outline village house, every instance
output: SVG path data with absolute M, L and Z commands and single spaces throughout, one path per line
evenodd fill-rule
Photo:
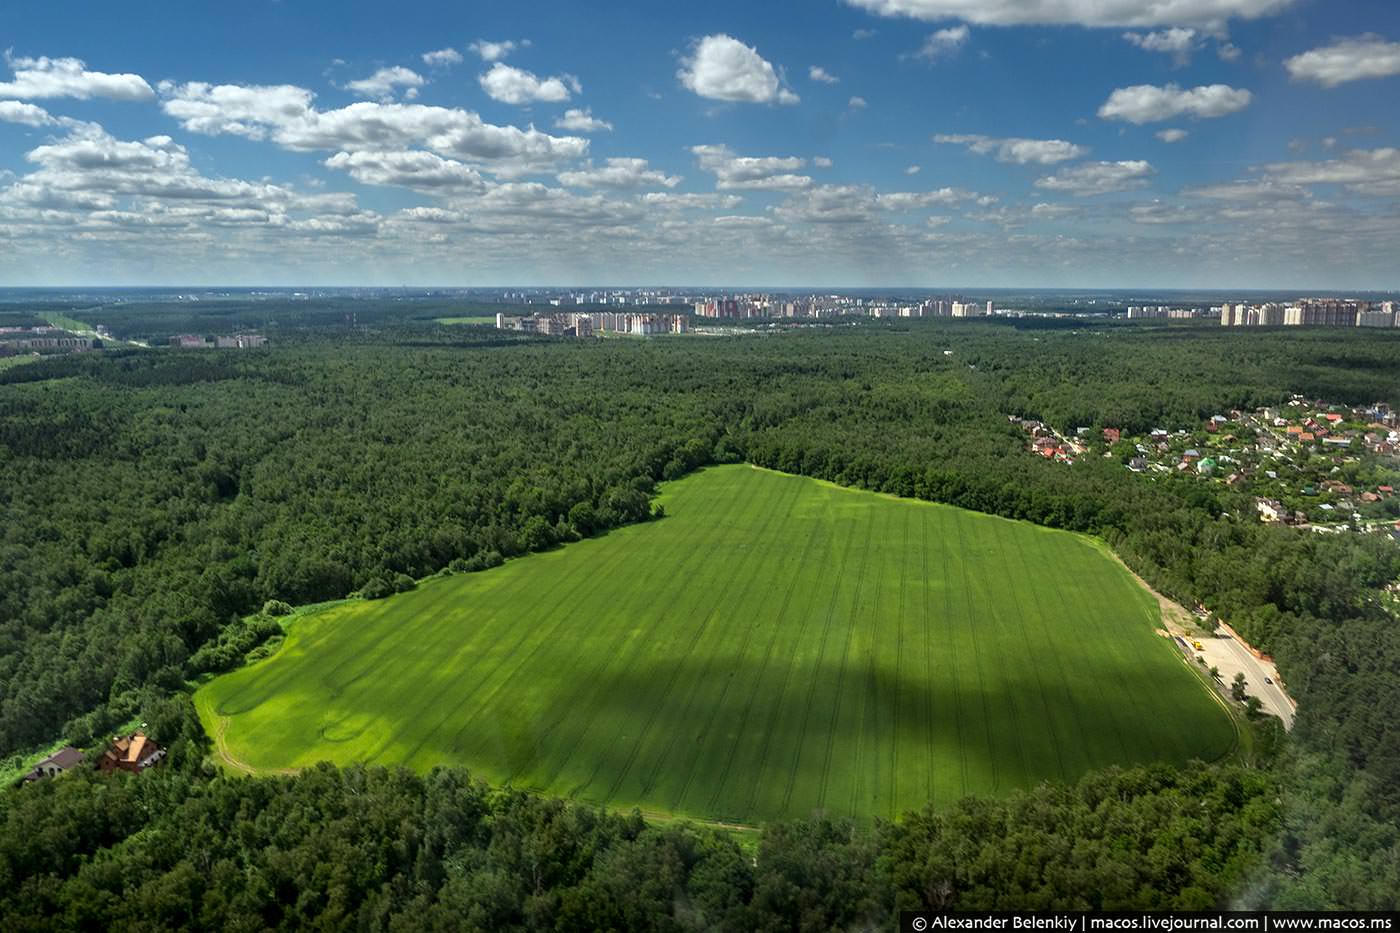
M 83 763 L 85 756 L 83 752 L 71 746 L 66 746 L 38 762 L 22 779 L 25 783 L 31 783 L 46 778 L 50 778 L 67 771 Z
M 139 773 L 156 764 L 165 757 L 166 751 L 142 732 L 138 731 L 130 735 L 115 737 L 104 752 L 98 762 L 98 767 L 102 772 L 125 771 L 131 773 Z

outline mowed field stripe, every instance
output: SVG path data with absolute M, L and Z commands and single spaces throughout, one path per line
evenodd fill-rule
M 749 691 L 735 727 L 735 732 L 724 755 L 724 767 L 713 783 L 714 790 L 707 807 L 714 811 L 729 784 L 729 775 L 734 767 L 734 760 L 749 732 L 749 724 L 755 702 L 767 681 L 767 675 L 774 648 L 790 617 L 792 597 L 804 577 L 826 528 L 818 521 L 808 521 L 812 525 L 797 561 L 788 576 L 787 585 L 783 589 L 783 602 L 769 623 L 769 639 L 763 650 L 763 661 L 748 683 Z M 686 785 L 673 803 L 672 810 L 677 810 L 685 804 L 686 793 L 697 774 L 703 772 L 703 766 L 686 768 Z M 710 733 L 714 720 L 724 707 L 721 702 L 710 714 L 710 722 L 706 727 L 706 734 Z M 726 679 L 725 692 L 734 683 L 734 679 Z M 755 630 L 760 622 L 755 622 Z
M 1044 734 L 1043 705 L 1026 670 L 1034 663 L 1018 625 L 1009 617 L 1004 595 L 1010 581 L 1006 566 L 997 548 L 993 520 L 975 524 L 967 529 L 983 564 L 998 570 L 973 576 L 970 581 L 975 600 L 988 622 L 985 631 L 992 639 L 994 657 L 1021 659 L 1014 669 L 1015 680 L 992 693 L 993 706 L 1000 714 L 1001 759 L 998 773 L 1014 776 L 1018 785 L 1028 777 L 1044 777 L 1037 754 L 1030 746 L 1040 746 Z M 1031 734 L 1027 727 L 1037 722 L 1037 734 Z M 991 584 L 994 579 L 999 584 L 994 591 Z M 1013 672 L 1003 672 L 1008 678 Z
M 983 607 L 979 605 L 967 566 L 967 553 L 962 516 L 957 515 L 952 522 L 959 548 L 952 556 L 957 565 L 962 584 L 959 593 L 965 604 L 963 615 L 965 631 L 969 637 L 973 660 L 971 672 L 974 676 L 973 685 L 975 694 L 980 700 L 981 727 L 985 741 L 985 767 L 990 773 L 990 786 L 993 792 L 1001 789 L 996 743 L 994 739 L 991 691 L 984 667 L 992 662 L 984 657 L 983 643 L 988 642 L 987 651 L 993 653 L 994 640 L 989 632 L 979 631 L 984 627 L 986 616 L 982 614 Z M 962 753 L 968 754 L 969 748 L 964 744 Z
M 896 557 L 900 568 L 897 605 L 894 618 L 895 628 L 895 666 L 890 731 L 893 739 L 888 745 L 890 757 L 890 773 L 886 813 L 892 819 L 896 814 L 896 802 L 899 798 L 898 787 L 898 777 L 900 773 L 900 747 L 901 706 L 904 669 L 906 593 L 910 531 L 910 525 L 914 516 L 919 514 L 911 508 L 903 513 L 901 545 Z M 853 806 L 853 814 L 859 811 Z
M 638 659 L 649 650 L 663 660 L 675 657 L 667 646 L 685 630 L 672 619 L 672 613 L 685 595 L 691 567 L 704 561 L 731 531 L 727 523 L 731 516 L 737 515 L 736 527 L 749 527 L 748 514 L 756 504 L 739 496 L 728 496 L 719 514 L 697 515 L 698 524 L 687 523 L 686 532 L 676 544 L 686 548 L 687 556 L 666 569 L 673 572 L 662 589 L 667 598 L 659 602 L 653 600 L 649 618 L 643 619 L 643 627 L 631 628 L 634 616 L 630 609 L 615 614 L 622 624 L 608 649 L 600 653 L 602 662 L 591 682 L 592 689 L 587 699 L 573 706 L 569 716 L 575 720 L 586 714 L 584 726 L 575 729 L 575 740 L 557 766 L 555 782 L 572 764 L 578 749 L 600 730 L 612 730 L 612 738 L 605 737 L 598 740 L 599 748 L 613 747 L 631 719 L 627 711 L 609 710 L 605 704 L 618 694 L 618 678 L 631 675 Z M 585 755 L 582 766 L 586 771 L 570 781 L 568 793 L 572 798 L 585 795 L 609 760 L 605 754 Z M 645 603 L 656 594 L 641 591 L 636 595 Z M 637 707 L 650 704 L 650 688 Z M 712 594 L 700 593 L 696 599 L 707 599 Z M 649 560 L 643 568 L 653 568 Z
M 651 794 L 663 769 L 680 776 L 675 794 L 683 794 L 691 776 L 691 765 L 706 740 L 709 721 L 722 707 L 734 674 L 732 668 L 743 663 L 756 626 L 753 615 L 764 615 L 766 600 L 773 592 L 770 582 L 777 574 L 782 564 L 780 553 L 760 537 L 757 542 L 758 556 L 746 562 L 735 586 L 716 588 L 720 596 L 712 611 L 720 623 L 732 618 L 734 623 L 723 626 L 715 637 L 712 649 L 705 652 L 695 673 L 684 670 L 675 692 L 679 712 L 671 717 L 674 725 L 657 736 L 658 743 L 650 756 L 651 763 L 641 778 L 639 791 L 644 796 Z M 790 520 L 792 506 L 801 498 L 799 489 L 793 488 L 791 497 L 783 501 L 777 515 L 784 525 Z M 677 746 L 683 735 L 690 735 L 690 724 L 696 717 L 705 720 L 693 741 Z M 740 647 L 732 654 L 725 652 L 725 645 L 737 639 Z M 729 675 L 723 676 L 724 665 L 731 667 Z M 673 754 L 681 760 L 673 762 Z
M 1052 576 L 1051 584 L 1046 590 L 1058 604 L 1060 619 L 1081 619 L 1076 636 L 1077 644 L 1086 646 L 1083 651 L 1096 653 L 1100 650 L 1093 642 L 1103 634 L 1092 623 L 1093 617 L 1080 602 L 1079 595 L 1070 591 L 1069 581 L 1073 578 L 1073 568 L 1062 558 L 1061 571 Z M 1127 759 L 1127 743 L 1117 717 L 1109 716 L 1106 723 L 1101 722 L 1099 730 L 1090 730 L 1082 749 L 1087 760 L 1093 760 L 1102 754 Z M 1068 686 L 1079 702 L 1089 710 L 1095 710 L 1110 702 L 1117 702 L 1117 698 L 1104 688 L 1102 683 L 1083 675 L 1084 664 L 1081 656 L 1081 665 Z
M 1022 615 L 1031 621 L 1037 656 L 1043 659 L 1051 676 L 1042 679 L 1050 714 L 1060 725 L 1056 747 L 1061 778 L 1072 779 L 1087 770 L 1085 752 L 1091 742 L 1084 723 L 1079 700 L 1072 688 L 1076 681 L 1066 660 L 1075 649 L 1073 641 L 1063 633 L 1058 638 L 1052 633 L 1045 607 L 1051 604 L 1058 586 L 1053 574 L 1045 574 L 1045 567 L 1054 567 L 1053 562 L 1036 562 L 1034 569 L 1026 554 L 1026 548 L 1038 540 L 1027 535 L 1007 534 L 1003 539 L 1004 552 L 1013 557 L 1017 573 L 1024 579 L 1037 581 L 1034 598 L 1029 600 L 1029 608 Z
M 691 615 L 692 619 L 698 615 L 700 621 L 687 643 L 679 664 L 673 664 L 658 702 L 652 705 L 639 736 L 631 743 L 631 747 L 623 765 L 602 799 L 604 803 L 612 800 L 634 765 L 661 711 L 670 699 L 678 678 L 714 617 L 716 601 L 705 604 L 698 603 Z M 781 493 L 767 499 L 767 506 L 754 537 L 761 542 L 776 514 L 786 514 L 788 499 Z M 800 493 L 795 484 L 789 482 L 788 486 L 794 498 Z
M 555 702 L 542 730 L 542 741 L 549 742 L 570 730 L 561 727 L 573 723 L 574 740 L 558 743 L 561 751 L 550 756 L 552 763 L 547 764 L 538 786 L 549 787 L 566 771 L 592 728 L 601 721 L 599 705 L 615 684 L 606 674 L 616 663 L 623 672 L 629 668 L 635 655 L 644 650 L 657 626 L 664 625 L 675 605 L 686 595 L 687 576 L 694 567 L 703 563 L 706 552 L 704 532 L 713 535 L 722 531 L 727 520 L 745 504 L 739 497 L 726 497 L 719 512 L 708 514 L 699 534 L 682 535 L 662 545 L 663 550 L 652 557 L 671 571 L 657 579 L 660 591 L 636 588 L 604 616 L 595 638 L 603 644 L 596 651 L 572 650 L 561 679 L 568 693 L 561 702 Z M 689 524 L 691 504 L 678 497 L 671 500 L 671 520 Z M 654 566 L 648 561 L 639 568 L 647 572 Z M 640 620 L 645 627 L 638 631 L 631 623 Z M 585 675 L 579 667 L 592 667 Z M 518 776 L 523 769 L 516 769 L 512 777 Z M 576 785 L 573 794 L 583 785 Z
M 1057 659 L 1057 649 L 1053 643 L 1041 640 L 1036 626 L 1031 621 L 1031 613 L 1022 603 L 1022 587 L 1008 586 L 1004 591 L 1008 618 L 1014 626 L 1015 640 L 1027 661 L 1032 677 L 1027 680 L 1025 693 L 1028 697 L 1028 706 L 1039 706 L 1038 710 L 1048 729 L 1038 730 L 1025 733 L 1023 748 L 1027 748 L 1035 763 L 1035 773 L 1064 780 L 1067 776 L 1061 744 L 1070 733 L 1058 721 L 1064 710 L 1063 705 L 1050 697 L 1044 674 L 1045 666 Z M 1021 579 L 1035 581 L 1012 556 L 1005 542 L 1007 521 L 988 523 L 999 560 L 1009 577 L 1019 574 Z M 1034 693 L 1032 698 L 1029 688 L 1033 679 Z M 1028 597 L 1028 601 L 1034 605 L 1035 599 Z
M 898 683 L 890 677 L 896 649 L 894 642 L 900 596 L 900 575 L 892 571 L 901 561 L 901 550 L 904 539 L 903 526 L 908 517 L 894 510 L 879 509 L 876 542 L 872 549 L 872 557 L 885 572 L 874 574 L 869 582 L 868 610 L 856 619 L 855 652 L 849 662 L 852 667 L 852 679 L 860 688 L 853 722 L 856 749 L 843 811 L 846 816 L 864 812 L 883 814 L 887 806 L 888 773 L 894 751 L 888 731 L 892 701 Z
M 836 665 L 830 712 L 826 719 L 825 745 L 822 757 L 820 785 L 816 805 L 819 810 L 826 811 L 833 759 L 833 752 L 838 733 L 849 736 L 848 744 L 854 748 L 847 765 L 853 795 L 861 768 L 863 704 L 870 686 L 861 675 L 865 671 L 853 672 L 848 681 L 847 675 L 852 665 L 852 646 L 862 628 L 873 623 L 879 614 L 878 591 L 874 593 L 874 607 L 867 613 L 862 603 L 865 569 L 869 563 L 879 563 L 878 545 L 884 535 L 876 536 L 875 531 L 885 513 L 872 508 L 862 514 L 865 530 L 864 559 L 861 564 L 849 613 L 845 617 L 845 629 L 841 653 Z M 852 696 L 848 714 L 853 720 L 843 734 L 842 707 L 848 691 Z M 819 681 L 813 679 L 814 693 Z M 877 547 L 872 548 L 872 540 L 877 540 Z
M 951 686 L 956 700 L 956 678 L 946 676 L 941 667 L 936 668 L 934 663 L 935 629 L 931 609 L 934 580 L 930 575 L 928 528 L 930 516 L 937 513 L 933 508 L 919 509 L 919 543 L 918 558 L 920 566 L 920 631 L 922 651 L 923 691 L 922 727 L 914 732 L 913 747 L 922 752 L 925 791 L 922 798 L 927 802 L 936 801 L 941 788 L 937 775 L 938 764 L 935 753 L 938 724 L 935 702 L 935 673 L 939 674 L 941 680 Z M 917 799 L 917 795 L 910 793 L 907 799 Z M 959 753 L 959 769 L 961 772 L 961 757 Z M 961 748 L 960 740 L 956 748 Z
M 476 656 L 465 666 L 478 676 L 472 678 L 444 677 L 440 688 L 419 695 L 422 699 L 413 705 L 425 716 L 429 710 L 443 710 L 430 727 L 417 729 L 418 739 L 402 756 L 402 760 L 411 761 L 438 733 L 459 710 L 468 706 L 482 689 L 517 656 L 522 647 L 533 640 L 536 649 L 567 622 L 568 614 L 560 611 L 565 605 L 602 586 L 601 575 L 592 578 L 581 593 L 573 585 L 573 581 L 561 574 L 558 582 L 550 591 L 554 597 L 543 611 L 535 610 L 546 625 L 551 618 L 555 619 L 543 639 L 536 625 L 523 622 L 518 624 L 519 636 L 484 674 L 480 673 L 480 665 L 486 661 L 484 657 Z M 456 661 L 475 654 L 476 640 L 465 643 L 447 658 L 444 666 L 450 670 L 457 666 Z M 449 745 L 454 750 L 458 749 L 457 740 L 468 726 L 464 725 L 455 732 Z M 386 744 L 374 751 L 368 760 L 374 761 L 385 749 Z M 482 704 L 478 703 L 468 715 L 469 720 L 479 712 Z M 450 693 L 457 694 L 451 703 L 441 702 Z M 464 679 L 469 684 L 461 694 Z
M 755 686 L 754 700 L 763 697 L 769 710 L 761 728 L 753 731 L 750 737 L 740 736 L 740 743 L 757 746 L 756 753 L 745 758 L 751 762 L 752 775 L 743 805 L 728 816 L 747 821 L 755 815 L 760 793 L 764 788 L 777 786 L 777 779 L 766 783 L 775 738 L 780 738 L 779 724 L 793 687 L 792 674 L 798 667 L 801 648 L 806 644 L 810 621 L 819 617 L 817 609 L 825 603 L 821 581 L 825 581 L 838 590 L 844 572 L 843 549 L 835 531 L 837 524 L 832 494 L 827 488 L 818 486 L 814 498 L 824 520 L 813 532 L 812 543 L 826 539 L 826 546 L 815 548 L 825 563 L 835 564 L 833 575 L 821 574 L 803 591 L 795 611 L 798 621 L 795 625 L 774 630 L 774 645 L 783 645 L 786 650 L 779 649 L 778 654 L 785 657 L 781 679 L 768 681 L 769 689 L 764 690 L 764 682 Z
M 969 786 L 969 743 L 977 741 L 979 735 L 970 722 L 971 704 L 964 704 L 963 680 L 976 660 L 960 658 L 960 646 L 963 640 L 961 626 L 957 624 L 953 613 L 954 583 L 953 569 L 954 553 L 948 543 L 955 538 L 953 523 L 958 517 L 953 511 L 939 508 L 933 511 L 937 521 L 942 588 L 941 617 L 929 619 L 928 649 L 936 659 L 941 651 L 946 651 L 948 663 L 938 669 L 947 671 L 936 681 L 931 676 L 926 685 L 929 691 L 927 703 L 931 728 L 935 734 L 943 730 L 950 714 L 956 740 L 954 746 L 956 761 L 940 769 L 948 772 L 955 768 L 956 782 L 947 781 L 948 789 L 941 797 L 931 795 L 929 800 L 947 804 L 963 797 Z M 940 709 L 934 704 L 934 683 L 950 682 L 953 699 L 952 709 Z M 935 760 L 930 783 L 942 764 Z M 923 542 L 928 546 L 926 534 Z
M 804 653 L 810 658 L 811 677 L 817 676 L 827 635 L 855 548 L 855 534 L 848 521 L 844 520 L 838 494 L 825 487 L 818 487 L 828 516 L 832 542 L 829 553 L 835 558 L 834 573 L 824 578 L 830 595 L 821 600 L 824 589 L 819 585 L 812 587 L 813 606 L 804 617 L 803 628 L 794 644 L 781 689 L 772 707 L 772 713 L 764 731 L 764 742 L 745 819 L 756 812 L 762 799 L 764 812 L 776 815 L 788 815 L 788 782 L 796 772 L 797 761 L 801 751 L 801 735 L 799 728 L 809 711 L 801 675 Z M 774 767 L 779 771 L 770 781 L 767 776 Z M 820 628 L 807 625 L 814 620 Z M 808 632 L 815 645 L 809 645 Z M 795 682 L 792 676 L 795 672 L 799 675 Z
M 793 598 L 825 529 L 821 522 L 809 520 L 810 529 L 795 562 L 788 571 L 781 602 L 767 625 L 769 632 L 758 667 L 747 679 L 727 676 L 719 699 L 710 712 L 703 730 L 706 735 L 714 734 L 715 720 L 727 710 L 725 702 L 736 681 L 743 681 L 740 692 L 747 690 L 747 697 L 735 722 L 735 731 L 724 749 L 710 748 L 708 756 L 703 748 L 697 747 L 694 759 L 684 767 L 685 779 L 683 786 L 671 803 L 671 810 L 680 811 L 696 778 L 709 770 L 705 765 L 712 760 L 723 760 L 723 765 L 716 777 L 710 781 L 713 791 L 706 806 L 713 811 L 722 797 L 743 738 L 747 734 L 755 700 L 766 681 L 767 673 L 780 632 L 788 621 L 793 604 Z M 764 625 L 761 616 L 747 630 L 748 634 L 738 664 L 742 665 L 750 638 Z
M 613 575 L 626 570 L 626 553 L 619 551 L 616 560 L 600 568 L 592 568 L 584 584 L 579 584 L 576 574 L 562 575 L 570 589 L 555 610 L 542 618 L 546 623 L 554 616 L 554 625 L 534 632 L 530 649 L 524 654 L 504 658 L 492 675 L 500 674 L 493 687 L 483 695 L 452 737 L 452 747 L 466 751 L 461 742 L 483 718 L 489 718 L 496 710 L 496 700 L 504 695 L 511 696 L 509 689 L 519 683 L 521 677 L 537 677 L 544 673 L 534 662 L 542 654 L 556 650 L 561 644 L 558 636 L 570 621 L 572 607 L 585 603 L 596 593 L 607 588 Z M 596 630 L 582 633 L 583 644 L 575 643 L 568 656 L 575 661 L 592 656 L 591 652 L 577 650 L 601 632 Z M 589 681 L 568 675 L 575 672 L 566 668 L 566 682 L 577 683 L 581 688 L 589 686 Z M 679 598 L 684 590 L 671 579 L 669 591 L 673 599 Z M 632 593 L 634 603 L 645 602 L 644 593 Z M 614 635 L 621 637 L 627 633 L 625 627 Z M 511 772 L 511 779 L 528 764 Z M 600 655 L 606 659 L 613 656 L 609 651 Z M 602 627 L 601 634 L 607 634 L 607 629 Z M 544 730 L 547 734 L 552 727 L 546 726 Z
M 1100 621 L 1091 632 L 1086 624 L 1084 643 L 1097 657 L 1099 675 L 1094 682 L 1102 717 L 1109 722 L 1120 742 L 1121 754 L 1127 758 L 1138 757 L 1151 741 L 1144 743 L 1142 733 L 1150 717 L 1141 699 L 1133 689 L 1124 666 L 1126 660 L 1119 652 L 1114 637 L 1124 626 L 1123 616 L 1108 620 L 1091 611 L 1096 595 L 1078 580 L 1075 571 L 1078 555 L 1068 552 L 1062 555 L 1067 572 L 1060 590 L 1065 596 L 1065 603 L 1075 617 Z
M 428 647 L 428 653 L 439 658 L 455 639 L 459 644 L 445 658 L 448 671 L 461 666 L 473 676 L 444 678 L 440 689 L 432 690 L 420 680 L 405 680 L 402 685 L 409 689 L 398 700 L 415 713 L 409 727 L 389 735 L 364 758 L 373 762 L 395 749 L 396 753 L 386 760 L 410 763 L 432 742 L 439 739 L 444 725 L 477 696 L 533 636 L 538 648 L 541 629 L 557 616 L 551 633 L 567 620 L 560 610 L 566 603 L 583 597 L 603 584 L 600 574 L 593 576 L 581 590 L 573 575 L 560 573 L 550 577 L 546 586 L 528 587 L 529 577 L 521 573 L 519 563 L 503 566 L 515 579 L 490 581 L 498 598 L 526 591 L 532 598 L 519 607 L 519 613 L 496 612 L 464 642 L 452 626 L 438 624 L 439 636 Z M 606 566 L 610 572 L 625 560 L 625 553 L 619 551 Z M 457 742 L 466 724 L 445 745 L 460 754 Z M 468 715 L 469 722 L 484 706 L 479 702 Z M 556 561 L 562 552 L 557 551 L 539 557 Z M 503 654 L 494 650 L 503 643 L 511 645 Z M 518 632 L 518 638 L 512 644 L 507 637 Z M 487 580 L 481 573 L 472 582 Z M 434 719 L 431 715 L 440 709 L 442 713 Z M 468 617 L 481 620 L 478 612 Z
M 850 607 L 844 620 L 839 611 L 839 590 L 833 591 L 833 596 L 824 624 L 818 655 L 809 680 L 791 766 L 783 795 L 782 811 L 791 812 L 791 802 L 801 765 L 818 689 L 828 682 L 825 673 L 826 650 L 834 621 L 838 629 L 838 637 L 848 633 L 840 628 L 843 620 L 848 626 L 857 609 L 863 580 L 870 555 L 870 543 L 873 527 L 865 510 L 860 509 L 856 517 L 864 531 L 863 544 L 859 549 L 848 550 L 844 561 L 854 565 L 854 590 L 848 602 Z M 828 758 L 819 751 L 816 803 L 819 808 L 827 779 Z M 844 674 L 844 662 L 838 671 Z M 834 725 L 828 721 L 828 730 Z M 852 535 L 850 540 L 854 542 L 856 536 Z M 828 743 L 822 742 L 823 749 Z M 843 645 L 849 643 L 842 639 Z
M 369 672 L 382 670 L 382 658 L 386 653 L 403 654 L 399 649 L 403 644 L 412 644 L 420 634 L 435 631 L 442 635 L 438 643 L 451 636 L 451 632 L 443 633 L 438 623 L 442 615 L 460 611 L 455 592 L 432 584 L 438 581 L 429 581 L 424 586 L 425 596 L 419 614 L 396 629 L 384 633 L 386 637 L 378 639 L 371 650 L 366 650 L 362 641 L 357 639 L 340 652 L 338 661 L 325 667 L 324 680 L 342 691 Z M 341 623 L 353 618 L 365 634 L 373 631 L 375 622 L 396 611 L 386 599 L 346 606 Z M 320 640 L 305 644 L 306 650 L 323 651 L 321 643 L 331 637 L 331 633 L 323 629 Z M 518 588 L 524 586 L 519 575 L 506 578 Z M 345 666 L 356 665 L 349 676 L 340 676 Z

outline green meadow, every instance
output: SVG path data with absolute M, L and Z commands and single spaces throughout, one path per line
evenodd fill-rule
M 745 824 L 823 812 L 865 818 L 1077 776 L 1105 764 L 1221 758 L 1234 749 L 1235 729 L 1229 715 L 1160 635 L 1157 603 L 1096 542 L 1081 536 L 935 504 L 897 499 L 745 466 L 714 467 L 664 485 L 665 517 L 473 574 L 436 578 L 386 600 L 345 602 L 297 619 L 276 656 L 209 681 L 195 695 L 200 714 L 228 766 L 261 773 L 300 768 L 321 760 L 410 766 L 465 765 L 485 780 L 611 806 Z
M 494 315 L 477 315 L 471 316 L 443 317 L 435 319 L 437 323 L 444 325 L 485 325 L 494 326 L 496 322 Z

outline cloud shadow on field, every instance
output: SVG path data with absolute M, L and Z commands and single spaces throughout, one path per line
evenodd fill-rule
M 1142 710 L 1106 701 L 1070 735 L 1057 735 L 1049 713 L 1041 708 L 1041 684 L 1029 667 L 996 666 L 991 686 L 937 676 L 933 681 L 860 657 L 845 667 L 827 658 L 816 668 L 814 688 L 811 662 L 798 662 L 777 710 L 769 697 L 781 682 L 784 657 L 774 656 L 763 676 L 766 690 L 754 691 L 759 662 L 722 656 L 695 659 L 655 658 L 597 676 L 528 669 L 507 690 L 488 699 L 473 694 L 476 680 L 440 671 L 415 677 L 424 694 L 441 697 L 429 708 L 390 709 L 362 691 L 345 691 L 332 699 L 311 677 L 293 677 L 273 703 L 248 709 L 229 722 L 229 737 L 245 748 L 260 734 L 259 720 L 285 738 L 287 708 L 312 711 L 297 728 L 295 755 L 314 753 L 318 745 L 339 764 L 368 757 L 376 764 L 459 765 L 488 779 L 593 802 L 671 809 L 682 786 L 687 813 L 720 819 L 757 820 L 808 815 L 829 754 L 832 781 L 842 785 L 877 765 L 889 774 L 892 744 L 888 734 L 898 700 L 901 764 L 958 758 L 961 771 L 973 776 L 964 792 L 1001 793 L 1047 780 L 1074 779 L 1090 767 L 1218 756 L 1211 716 L 1219 715 L 1204 695 L 1197 713 L 1180 707 L 1183 689 L 1143 682 L 1140 667 L 1105 655 L 1092 666 L 1095 680 L 1130 683 Z M 757 781 L 788 783 L 798 734 L 803 738 L 796 780 L 787 809 L 748 808 Z M 1081 739 L 1116 731 L 1130 746 L 1124 755 L 1083 748 Z M 721 678 L 733 681 L 692 700 L 688 690 Z M 1047 676 L 1043 684 L 1050 703 L 1063 698 L 1062 687 Z M 935 728 L 911 735 L 932 709 Z M 1074 773 L 1061 773 L 1062 759 L 1086 763 Z M 736 742 L 738 747 L 722 788 L 716 786 Z M 878 747 L 860 733 L 878 722 Z M 926 800 L 900 800 L 900 809 L 920 807 Z M 830 809 L 845 813 L 849 792 Z M 958 739 L 955 710 L 962 709 L 962 740 Z M 693 809 L 716 797 L 712 813 Z M 839 687 L 842 696 L 839 718 L 832 722 Z M 357 748 L 355 738 L 363 730 L 367 747 Z M 767 737 L 767 758 L 758 773 Z M 1223 715 L 1217 726 L 1229 734 Z

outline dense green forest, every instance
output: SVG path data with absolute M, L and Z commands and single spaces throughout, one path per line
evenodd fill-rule
M 291 779 L 206 780 L 173 771 L 156 779 L 86 775 L 55 782 L 9 801 L 0 818 L 0 918 L 8 931 L 70 927 L 252 929 L 313 926 L 324 929 L 815 930 L 884 926 L 900 908 L 1006 908 L 1209 907 L 1243 879 L 1276 822 L 1275 789 L 1267 775 L 1230 766 L 1192 775 L 1164 769 L 1113 770 L 1092 775 L 1073 786 L 1046 786 L 1002 800 L 967 799 L 949 811 L 916 814 L 868 833 L 822 819 L 771 827 L 749 852 L 729 833 L 695 827 L 649 825 L 636 815 L 615 815 L 473 783 L 463 770 L 435 770 L 424 778 L 408 771 L 319 766 Z
M 85 746 L 137 714 L 184 750 L 168 768 L 135 781 L 74 778 L 1 794 L 0 899 L 12 917 L 54 915 L 81 926 L 85 910 L 140 891 L 169 901 L 170 919 L 221 925 L 236 904 L 270 924 L 354 917 L 380 927 L 413 904 L 445 920 L 457 904 L 481 926 L 836 926 L 885 915 L 897 905 L 1063 904 L 1071 890 L 1094 906 L 1243 902 L 1298 906 L 1393 906 L 1400 881 L 1400 643 L 1380 591 L 1400 576 L 1400 548 L 1378 536 L 1317 536 L 1258 524 L 1241 496 L 1184 478 L 1147 479 L 1097 456 L 1067 466 L 1031 456 L 1009 415 L 1040 417 L 1062 428 L 1189 426 L 1218 411 L 1274 403 L 1295 392 L 1340 402 L 1400 404 L 1400 339 L 1341 331 L 1221 333 L 1219 328 L 1046 327 L 922 322 L 742 338 L 586 342 L 512 339 L 429 326 L 416 314 L 398 323 L 387 313 L 371 327 L 301 330 L 260 351 L 127 351 L 49 359 L 0 373 L 0 756 L 45 745 L 61 736 Z M 1293 736 L 1256 768 L 1108 773 L 1004 801 L 969 801 L 951 813 L 907 817 L 893 826 L 840 828 L 819 821 L 765 829 L 756 868 L 724 837 L 480 790 L 459 773 L 319 772 L 276 782 L 215 778 L 202 764 L 198 730 L 181 706 L 188 679 L 232 665 L 276 628 L 238 621 L 271 598 L 299 604 L 392 587 L 399 578 L 471 570 L 646 517 L 655 485 L 704 463 L 741 461 L 1101 535 L 1152 585 L 1191 605 L 1201 601 L 1275 656 L 1301 708 Z M 1093 832 L 1109 841 L 1072 885 L 1056 846 Z M 438 792 L 479 816 L 478 825 L 434 841 Z M 266 845 L 280 807 L 299 813 L 305 845 Z M 616 888 L 644 860 L 649 883 Z M 352 857 L 368 832 L 383 856 Z M 578 850 L 543 852 L 560 833 Z

